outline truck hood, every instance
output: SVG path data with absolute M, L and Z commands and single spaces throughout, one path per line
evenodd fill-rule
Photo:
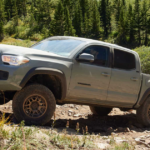
M 0 50 L 1 54 L 12 55 L 19 55 L 23 56 L 34 55 L 43 55 L 55 57 L 63 58 L 65 57 L 56 54 L 40 50 L 29 48 L 22 47 L 18 46 L 14 46 L 10 45 L 0 44 Z

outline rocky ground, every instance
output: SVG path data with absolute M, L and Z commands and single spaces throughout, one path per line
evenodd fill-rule
M 57 105 L 55 116 L 56 117 L 53 117 L 52 121 L 45 126 L 44 127 L 45 129 L 49 129 L 49 127 L 53 127 L 57 132 L 61 132 L 64 129 L 66 129 L 66 123 L 68 127 L 67 130 L 67 134 L 74 135 L 78 134 L 77 133 L 76 128 L 78 124 L 79 126 L 79 131 L 78 135 L 82 136 L 86 132 L 91 135 L 96 136 L 94 137 L 98 136 L 101 138 L 95 138 L 94 142 L 97 146 L 97 148 L 104 149 L 111 148 L 112 144 L 120 144 L 124 142 L 129 143 L 133 149 L 139 150 L 143 149 L 144 150 L 150 149 L 150 128 L 144 128 L 141 124 L 136 121 L 136 112 L 135 110 L 127 112 L 128 111 L 124 112 L 117 108 L 114 108 L 110 114 L 108 116 L 104 117 L 94 116 L 91 112 L 88 106 L 83 105 L 81 106 L 79 105 L 68 104 L 61 106 Z M 12 109 L 11 104 L 11 100 L 9 103 L 0 106 L 0 111 L 3 112 L 7 113 L 12 114 Z

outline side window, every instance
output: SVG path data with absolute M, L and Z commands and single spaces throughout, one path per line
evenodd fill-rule
M 91 54 L 94 56 L 94 61 L 92 62 L 88 62 L 91 64 L 101 66 L 106 66 L 104 67 L 108 66 L 109 62 L 109 55 L 110 51 L 108 47 L 100 46 L 90 46 L 88 47 L 82 51 L 82 53 L 86 53 Z
M 136 67 L 135 60 L 135 56 L 133 54 L 123 51 L 115 49 L 114 50 L 114 68 L 122 69 L 127 70 L 135 69 Z

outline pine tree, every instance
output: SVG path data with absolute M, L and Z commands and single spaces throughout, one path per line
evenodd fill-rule
M 97 1 L 95 0 L 93 4 L 93 12 L 92 27 L 92 37 L 96 39 L 98 39 L 100 36 L 100 16 L 97 5 Z
M 115 11 L 115 16 L 116 26 L 118 26 L 119 16 L 120 18 L 121 5 L 121 1 L 119 0 L 114 0 L 114 10 L 115 8 L 114 13 Z
M 134 11 L 133 15 L 134 23 L 134 27 L 137 31 L 137 33 L 136 36 L 137 34 L 138 46 L 142 45 L 141 44 L 141 24 L 142 22 L 141 13 L 140 0 L 135 0 Z
M 120 12 L 120 14 L 118 24 L 118 39 L 117 37 L 118 43 L 119 43 L 123 45 L 124 45 L 128 44 L 125 42 L 127 42 L 126 38 L 127 34 L 126 35 L 127 32 L 128 22 L 126 18 L 127 18 L 126 15 L 126 14 L 123 8 L 122 8 Z
M 30 28 L 33 28 L 36 23 L 35 19 L 33 14 L 31 12 L 30 23 L 29 24 Z
M 127 18 L 128 22 L 128 28 L 129 40 L 129 44 L 133 44 L 134 40 L 135 42 L 134 32 L 133 19 L 133 14 L 132 5 L 130 4 L 129 3 L 128 12 Z
M 64 13 L 64 8 L 62 3 L 61 0 L 60 0 L 55 11 L 54 19 L 51 27 L 51 32 L 55 35 L 64 35 L 65 25 L 64 27 L 65 23 L 64 25 L 65 22 Z
M 4 37 L 4 28 L 3 27 L 5 18 L 4 9 L 4 5 L 3 0 L 1 0 L 0 3 L 0 41 L 2 41 Z
M 37 23 L 38 21 L 39 29 L 40 30 L 42 30 L 43 26 L 44 27 L 50 28 L 51 18 L 50 13 L 51 15 L 50 9 L 51 11 L 51 7 L 50 0 L 46 0 L 40 1 L 42 0 L 37 0 L 36 7 L 36 11 L 34 11 L 36 18 L 35 16 Z M 33 5 L 32 7 L 34 8 Z
M 13 1 L 11 0 L 5 0 L 4 2 L 6 15 L 6 19 L 9 21 L 12 17 L 12 13 Z
M 145 32 L 144 39 L 144 45 L 147 45 L 148 43 L 148 33 L 149 27 L 149 23 L 148 19 L 149 21 L 148 17 L 148 13 L 150 5 L 149 6 L 146 0 L 143 1 L 143 6 L 141 12 L 142 26 L 142 28 L 140 28 L 144 31 L 142 32 Z
M 79 0 L 77 0 L 77 2 L 75 8 L 75 15 L 73 21 L 73 25 L 76 31 L 76 35 L 81 36 L 82 36 L 83 28 L 83 22 L 82 13 L 80 5 Z
M 12 9 L 12 14 L 14 21 L 14 27 L 18 26 L 18 11 L 16 3 L 16 0 L 14 0 L 14 3 Z
M 0 41 L 2 41 L 4 37 L 4 32 L 3 23 L 4 22 L 0 21 Z
M 93 5 L 93 1 L 89 0 L 91 1 L 87 0 L 80 0 L 80 4 L 82 13 L 82 18 L 83 24 L 82 22 L 83 28 L 83 32 L 84 32 L 83 36 L 88 37 L 92 36 L 91 35 L 92 25 L 92 16 L 93 18 L 92 14 L 93 16 L 92 7 L 91 6 Z M 86 26 L 84 25 L 87 25 L 87 28 L 85 28 Z M 86 34 L 85 32 L 86 30 Z
M 72 19 L 71 21 L 69 11 L 67 7 L 67 5 L 65 9 L 66 14 L 65 19 L 65 35 L 74 36 L 75 35 L 75 31 L 72 25 Z
M 0 3 L 0 20 L 4 22 L 5 19 L 4 6 L 3 0 L 1 0 Z
M 101 0 L 100 5 L 100 10 L 101 20 L 102 26 L 104 30 L 104 35 L 106 39 L 108 36 L 108 34 L 111 29 L 110 30 L 111 26 L 111 15 L 110 4 L 109 0 Z
M 87 14 L 85 12 L 84 17 L 83 30 L 83 35 L 84 37 L 88 37 L 89 30 L 88 25 L 88 21 Z

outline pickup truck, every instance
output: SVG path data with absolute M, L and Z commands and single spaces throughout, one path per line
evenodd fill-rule
M 70 103 L 75 104 L 88 105 L 93 113 L 93 114 L 102 116 L 107 115 L 111 112 L 112 108 L 116 107 L 124 110 L 133 109 L 137 110 L 137 119 L 145 126 L 150 126 L 150 75 L 142 73 L 139 55 L 134 51 L 117 45 L 89 39 L 75 37 L 61 36 L 55 36 L 46 39 L 28 48 L 0 44 L 0 91 L 5 94 L 6 99 L 13 100 L 13 111 L 14 115 L 18 121 L 25 120 L 25 123 L 29 125 L 43 125 L 50 121 L 55 111 L 56 105 L 57 104 L 61 105 Z

